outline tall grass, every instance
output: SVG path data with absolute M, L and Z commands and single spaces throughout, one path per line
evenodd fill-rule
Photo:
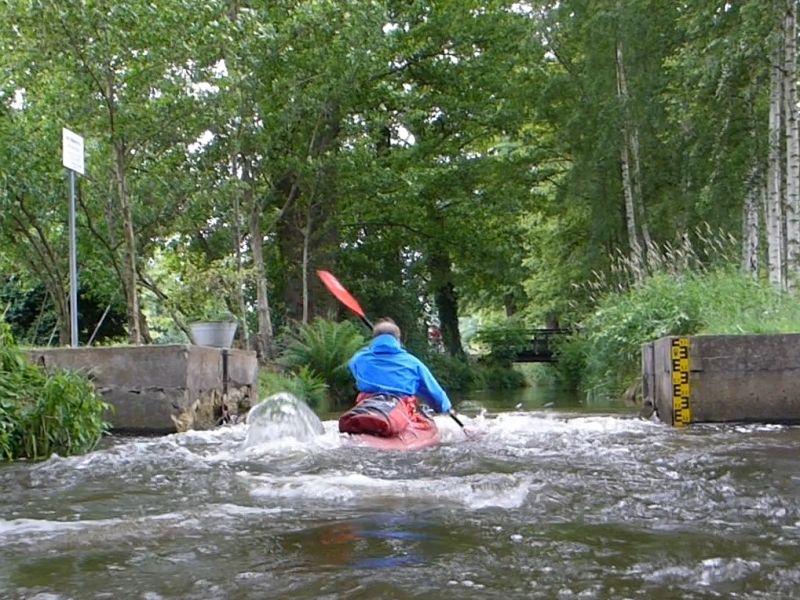
M 630 262 L 618 254 L 609 278 L 598 277 L 590 285 L 595 301 L 594 311 L 583 318 L 577 333 L 561 344 L 558 368 L 566 379 L 575 383 L 591 398 L 604 399 L 616 398 L 639 377 L 641 344 L 666 336 L 701 334 L 734 334 L 800 331 L 800 304 L 797 297 L 774 290 L 769 285 L 726 265 L 735 264 L 732 238 L 711 234 L 707 229 L 698 233 L 703 252 L 695 251 L 687 239 L 682 245 L 648 249 L 649 260 L 645 273 L 635 273 Z
M 17 347 L 6 323 L 0 321 L 0 460 L 11 460 L 17 458 L 44 459 L 55 453 L 66 456 L 86 452 L 94 448 L 101 437 L 108 429 L 108 424 L 103 421 L 103 412 L 110 407 L 97 395 L 91 382 L 80 374 L 61 371 L 50 373 L 28 363 Z

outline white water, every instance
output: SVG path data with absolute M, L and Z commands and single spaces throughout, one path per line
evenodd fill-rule
M 567 413 L 543 410 L 464 418 L 469 438 L 448 417 L 436 417 L 444 438 L 440 447 L 413 452 L 386 452 L 351 445 L 332 420 L 323 422 L 320 434 L 301 427 L 288 435 L 254 436 L 248 425 L 155 438 L 118 438 L 102 449 L 82 457 L 54 458 L 37 465 L 17 464 L 0 469 L 4 501 L 0 506 L 0 598 L 227 598 L 374 598 L 383 597 L 488 598 L 676 598 L 687 597 L 790 598 L 800 584 L 798 428 L 757 425 L 676 429 L 619 415 Z

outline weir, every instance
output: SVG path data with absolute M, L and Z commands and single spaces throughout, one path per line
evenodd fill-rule
M 246 412 L 257 397 L 257 361 L 255 352 L 194 345 L 147 345 L 136 346 L 35 349 L 27 353 L 29 360 L 45 367 L 56 367 L 88 374 L 103 399 L 113 407 L 104 417 L 116 432 L 144 434 L 161 434 L 186 431 L 192 429 L 209 429 Z
M 662 338 L 642 346 L 642 392 L 644 405 L 654 408 L 660 420 L 675 427 L 697 423 L 752 422 L 800 424 L 800 334 L 776 334 L 771 335 L 709 335 Z

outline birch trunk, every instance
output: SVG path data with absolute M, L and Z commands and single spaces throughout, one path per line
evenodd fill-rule
M 628 123 L 627 127 L 629 132 L 629 142 L 631 150 L 631 165 L 633 189 L 633 196 L 634 208 L 644 244 L 644 250 L 645 258 L 652 246 L 652 241 L 646 221 L 644 199 L 642 189 L 642 183 L 639 136 L 638 127 L 626 116 Z
M 247 310 L 243 289 L 244 282 L 243 271 L 242 241 L 241 221 L 240 190 L 237 188 L 233 196 L 234 206 L 234 240 L 235 262 L 237 275 L 235 299 L 239 312 L 240 317 L 238 320 L 241 333 L 241 339 L 244 349 L 250 349 L 250 334 L 246 316 Z M 238 165 L 235 157 L 231 162 L 232 177 L 239 178 Z
M 797 78 L 796 37 L 797 33 L 796 12 L 796 0 L 787 0 L 784 22 L 784 68 L 782 69 L 785 119 L 786 153 L 786 198 L 785 207 L 786 229 L 786 247 L 787 259 L 786 263 L 787 283 L 790 288 L 796 287 L 800 273 L 800 133 L 798 129 L 797 90 Z
M 641 281 L 644 276 L 644 258 L 637 225 L 637 215 L 634 178 L 632 173 L 630 145 L 629 120 L 627 112 L 628 98 L 628 90 L 624 67 L 622 42 L 618 41 L 616 47 L 616 73 L 618 98 L 622 106 L 622 130 L 621 169 L 627 231 L 630 245 L 630 260 L 636 281 Z
M 766 206 L 767 250 L 769 281 L 776 288 L 785 289 L 785 272 L 783 260 L 785 250 L 782 202 L 781 196 L 783 177 L 783 167 L 781 146 L 782 136 L 782 117 L 783 93 L 781 66 L 781 53 L 779 47 L 773 55 L 770 77 L 769 136 L 768 166 Z
M 742 271 L 755 277 L 757 276 L 759 267 L 759 241 L 760 221 L 759 217 L 761 204 L 760 200 L 763 195 L 763 184 L 759 175 L 759 164 L 754 160 L 743 209 L 742 230 Z

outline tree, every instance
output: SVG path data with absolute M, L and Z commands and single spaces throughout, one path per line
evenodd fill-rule
M 66 5 L 56 2 L 18 2 L 7 16 L 16 24 L 10 32 L 15 44 L 17 82 L 29 95 L 58 93 L 63 102 L 56 108 L 49 97 L 47 103 L 54 121 L 68 124 L 86 138 L 90 148 L 89 171 L 92 187 L 85 189 L 87 205 L 100 200 L 108 215 L 101 229 L 97 220 L 91 234 L 99 236 L 119 273 L 126 298 L 130 341 L 138 345 L 148 337 L 142 318 L 139 289 L 140 254 L 147 251 L 150 240 L 136 230 L 149 217 L 170 212 L 170 198 L 160 201 L 148 192 L 155 187 L 144 173 L 178 147 L 186 148 L 198 136 L 197 124 L 185 118 L 196 102 L 185 90 L 193 84 L 196 71 L 191 45 L 172 44 L 173 38 L 196 39 L 213 15 L 203 6 L 159 5 L 136 0 L 122 4 L 96 0 L 87 3 Z M 107 194 L 117 201 L 113 207 L 100 199 Z M 163 127 L 166 121 L 174 124 L 168 130 Z M 86 215 L 97 216 L 91 206 Z

